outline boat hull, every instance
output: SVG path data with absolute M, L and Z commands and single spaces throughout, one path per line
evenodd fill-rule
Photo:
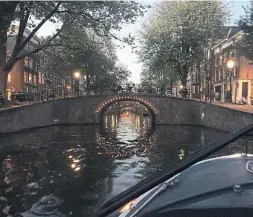
M 148 213 L 162 206 L 167 206 L 173 209 L 183 208 L 187 209 L 206 208 L 215 208 L 220 206 L 224 207 L 243 206 L 253 206 L 251 201 L 253 197 L 253 191 L 250 189 L 253 188 L 253 155 L 244 156 L 237 154 L 238 155 L 233 155 L 209 159 L 198 163 L 192 166 L 169 180 L 170 184 L 166 188 L 166 189 L 143 206 L 143 203 L 148 200 L 148 197 L 152 197 L 152 194 L 157 191 L 160 185 L 156 187 L 137 198 L 136 202 L 133 205 L 131 210 L 126 211 L 118 216 L 123 217 L 130 217 L 134 212 L 136 216 L 148 216 Z

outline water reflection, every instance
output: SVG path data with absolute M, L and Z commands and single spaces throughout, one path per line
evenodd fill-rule
M 95 209 L 111 197 L 123 191 L 148 176 L 183 158 L 224 133 L 216 131 L 195 127 L 169 126 L 157 126 L 155 131 L 151 130 L 151 122 L 150 117 L 136 114 L 128 110 L 119 114 L 106 114 L 103 127 L 89 126 L 66 126 L 45 128 L 1 138 L 0 158 L 2 166 L 0 174 L 1 185 L 0 189 L 1 195 L 7 198 L 9 203 L 16 205 L 16 209 L 20 212 L 29 210 L 34 203 L 44 196 L 52 194 L 64 201 L 61 210 L 64 214 L 78 217 L 83 216 L 91 216 Z M 241 144 L 235 143 L 233 147 L 223 151 L 226 153 L 240 150 Z

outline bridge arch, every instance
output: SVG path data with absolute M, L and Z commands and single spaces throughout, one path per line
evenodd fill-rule
M 99 105 L 96 109 L 97 119 L 98 123 L 103 124 L 103 115 L 107 108 L 109 108 L 109 107 L 117 102 L 124 101 L 131 101 L 138 102 L 147 108 L 151 115 L 152 125 L 155 125 L 156 121 L 157 110 L 156 108 L 150 101 L 137 96 L 115 96 L 103 101 Z

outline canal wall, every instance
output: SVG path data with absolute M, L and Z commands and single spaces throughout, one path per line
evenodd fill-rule
M 201 102 L 198 103 L 199 111 L 199 125 L 207 127 L 209 127 L 217 129 L 224 131 L 233 131 L 238 129 L 249 124 L 253 123 L 253 113 L 236 110 L 213 104 Z
M 34 128 L 56 125 L 75 124 L 99 124 L 99 115 L 98 108 L 113 100 L 118 100 L 117 96 L 88 96 L 86 97 L 80 97 L 68 98 L 45 102 L 35 103 L 34 104 L 17 107 L 0 110 L 0 134 L 22 131 Z M 196 100 L 172 97 L 150 96 L 135 96 L 134 100 L 149 105 L 151 112 L 154 112 L 156 124 L 185 125 L 190 125 L 208 127 L 226 131 L 232 131 L 251 123 L 253 123 L 253 113 L 249 113 L 230 109 Z M 132 100 L 134 98 L 130 98 L 127 100 Z

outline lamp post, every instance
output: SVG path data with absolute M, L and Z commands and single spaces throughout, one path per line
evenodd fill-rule
M 81 72 L 78 71 L 74 72 L 75 86 L 76 95 L 79 96 L 79 85 L 80 73 Z
M 229 72 L 230 76 L 229 74 L 230 79 L 229 77 L 230 83 L 230 101 L 232 104 L 232 74 L 233 70 L 232 70 L 234 67 L 235 62 L 233 60 L 229 60 L 227 63 L 227 65 Z

